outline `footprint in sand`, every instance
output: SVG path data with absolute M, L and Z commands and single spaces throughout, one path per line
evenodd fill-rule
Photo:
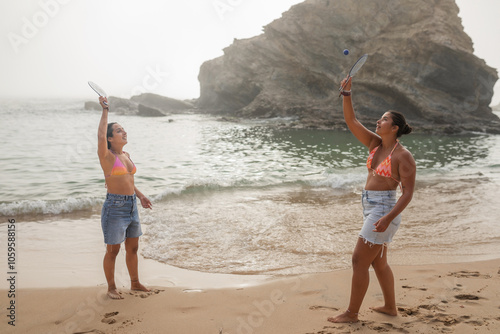
M 378 332 L 400 333 L 411 333 L 405 329 L 401 327 L 398 327 L 390 323 L 382 323 L 380 324 L 368 325 L 367 327 Z
M 119 314 L 119 312 L 115 311 L 116 312 L 112 312 L 106 313 L 104 317 L 107 318 L 114 316 Z
M 468 321 L 463 321 L 466 323 L 473 326 L 483 326 L 485 323 L 485 321 L 479 320 L 467 320 L 471 317 L 464 316 L 460 318 L 463 318 Z
M 301 295 L 307 296 L 317 294 L 323 293 L 326 290 L 320 289 L 322 290 L 313 290 L 302 292 Z
M 116 319 L 112 318 L 103 318 L 101 321 L 101 322 L 106 323 L 110 325 L 116 323 Z
M 110 312 L 105 314 L 103 319 L 100 321 L 104 323 L 111 324 L 116 323 L 116 319 L 112 318 L 115 316 L 119 314 L 119 312 Z
M 408 316 L 415 316 L 418 322 L 441 324 L 445 327 L 440 328 L 441 333 L 449 332 L 453 332 L 452 327 L 460 323 L 462 323 L 473 326 L 482 326 L 489 319 L 473 319 L 467 315 L 460 316 L 455 314 L 450 314 L 442 312 L 443 310 L 436 305 L 430 305 L 424 304 L 419 306 L 416 308 L 407 308 L 399 307 L 398 310 L 402 315 L 403 317 Z M 372 326 L 369 328 L 375 329 L 379 331 L 388 331 L 390 332 L 399 330 L 396 328 L 392 329 L 386 328 L 383 330 L 383 327 Z M 458 295 L 462 298 L 473 298 L 478 297 L 471 295 Z M 431 312 L 429 313 L 424 311 L 420 312 L 421 308 Z M 402 325 L 406 328 L 409 323 L 407 323 Z
M 481 297 L 475 295 L 469 294 L 461 294 L 454 296 L 456 299 L 463 300 L 479 300 Z
M 129 294 L 130 295 L 137 297 L 143 298 L 147 298 L 152 295 L 157 294 L 166 290 L 154 289 L 150 289 L 152 290 L 148 292 L 140 291 L 130 291 Z
M 401 287 L 406 289 L 417 290 L 426 291 L 429 289 L 425 288 L 419 288 L 406 285 L 404 285 Z
M 481 274 L 477 271 L 459 271 L 457 272 L 452 272 L 447 275 L 449 276 L 453 276 L 459 278 L 469 278 L 473 277 L 480 278 L 491 278 L 491 276 L 489 275 L 485 275 Z
M 433 305 L 423 304 L 424 305 L 419 305 L 418 308 L 422 308 L 431 311 L 443 311 L 445 310 L 441 308 L 434 304 Z
M 418 308 L 410 308 L 398 307 L 398 311 L 404 316 L 416 316 L 419 312 Z
M 338 326 L 334 327 L 330 326 L 326 326 L 323 328 L 324 329 L 317 332 L 311 333 L 313 332 L 305 333 L 306 334 L 330 334 L 347 333 L 351 333 L 351 331 L 341 332 L 339 332 L 339 330 L 344 329 L 345 326 Z M 328 330 L 330 329 L 334 330 L 332 331 Z
M 410 333 L 408 330 L 402 327 L 399 327 L 391 323 L 379 323 L 372 321 L 363 320 L 359 322 L 361 327 L 365 327 L 373 331 L 379 332 L 396 333 Z M 351 333 L 351 327 L 347 327 L 343 324 L 340 324 L 334 327 L 332 326 L 325 326 L 322 331 L 317 332 L 313 334 L 330 334 L 347 333 Z M 326 331 L 331 328 L 335 331 Z M 410 327 L 412 326 L 408 323 L 405 325 Z M 347 329 L 348 330 L 345 332 L 341 330 Z M 356 331 L 360 330 L 359 328 L 354 330 Z
M 420 315 L 420 309 L 424 309 L 430 311 L 443 311 L 445 310 L 439 307 L 440 306 L 434 305 L 423 304 L 416 307 L 410 308 L 398 307 L 398 311 L 403 315 L 401 316 L 415 316 Z
M 308 308 L 311 310 L 320 310 L 337 311 L 340 309 L 333 307 L 323 306 L 317 305 L 315 305 Z
M 432 322 L 440 322 L 447 326 L 450 326 L 455 325 L 461 322 L 461 320 L 455 316 L 443 313 L 437 313 L 433 318 L 431 321 Z

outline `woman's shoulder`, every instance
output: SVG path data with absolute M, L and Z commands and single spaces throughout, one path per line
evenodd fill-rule
M 368 147 L 370 153 L 372 152 L 380 146 L 382 142 L 382 140 L 379 136 L 375 134 L 372 139 Z
M 401 144 L 400 144 L 398 148 L 395 152 L 397 155 L 397 159 L 401 162 L 407 161 L 410 162 L 415 163 L 414 158 L 412 154 L 406 147 Z

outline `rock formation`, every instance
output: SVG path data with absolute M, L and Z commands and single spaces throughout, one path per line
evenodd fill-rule
M 154 117 L 165 116 L 171 114 L 185 112 L 194 108 L 193 104 L 188 101 L 182 101 L 150 93 L 145 93 L 140 95 L 134 96 L 130 99 L 121 98 L 112 96 L 108 97 L 110 112 L 122 115 L 135 115 L 149 117 Z M 97 103 L 92 101 L 87 101 L 84 106 L 85 110 L 92 109 L 100 110 L 101 106 Z
M 86 110 L 100 110 L 102 109 L 99 103 L 97 102 L 91 101 L 87 101 L 86 103 L 85 101 L 84 108 Z
M 111 96 L 108 98 L 109 104 L 110 112 L 114 112 L 121 115 L 133 115 L 137 114 L 138 110 L 138 103 L 130 100 L 128 99 Z
M 163 112 L 158 109 L 151 107 L 146 106 L 142 104 L 139 104 L 138 107 L 138 111 L 137 115 L 139 116 L 152 117 L 159 117 L 166 116 Z
M 188 110 L 193 108 L 193 105 L 191 103 L 170 98 L 159 95 L 149 93 L 145 93 L 140 95 L 134 96 L 130 99 L 133 101 L 143 105 L 143 106 L 157 109 L 166 114 L 179 112 Z
M 279 19 L 266 26 L 262 35 L 250 39 L 238 40 L 224 50 L 224 56 L 205 62 L 200 69 L 199 77 L 201 92 L 197 107 L 208 112 L 247 117 L 266 117 L 295 116 L 304 124 L 319 127 L 343 127 L 341 100 L 338 96 L 338 84 L 361 54 L 369 54 L 368 60 L 353 82 L 353 95 L 355 108 L 360 118 L 370 127 L 388 108 L 402 111 L 411 123 L 422 130 L 451 132 L 468 131 L 500 132 L 499 120 L 489 106 L 493 93 L 493 87 L 498 78 L 496 70 L 474 55 L 472 41 L 465 33 L 458 14 L 459 10 L 454 0 L 309 0 L 294 6 Z M 343 56 L 343 49 L 350 49 L 350 56 Z

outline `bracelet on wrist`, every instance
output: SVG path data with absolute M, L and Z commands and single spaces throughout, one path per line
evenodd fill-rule
M 109 110 L 109 107 L 104 107 L 103 110 Z
M 342 90 L 341 93 L 343 96 L 351 96 L 351 90 Z

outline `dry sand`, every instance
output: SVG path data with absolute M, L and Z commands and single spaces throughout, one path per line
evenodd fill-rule
M 23 288 L 16 291 L 16 327 L 9 326 L 6 310 L 9 300 L 7 290 L 0 291 L 2 307 L 0 333 L 175 333 L 246 334 L 250 333 L 289 334 L 322 333 L 500 333 L 500 259 L 480 262 L 415 266 L 393 266 L 396 282 L 397 302 L 400 314 L 395 318 L 370 311 L 369 306 L 379 305 L 382 301 L 382 295 L 375 276 L 372 271 L 370 286 L 360 313 L 360 322 L 355 324 L 333 324 L 326 321 L 327 317 L 337 314 L 345 309 L 349 299 L 351 271 L 347 270 L 282 278 L 267 279 L 258 284 L 239 283 L 225 288 L 189 289 L 168 283 L 163 286 L 149 286 L 154 289 L 151 293 L 133 292 L 125 288 L 121 290 L 126 299 L 115 301 L 107 298 L 104 284 L 96 287 L 42 288 Z M 199 279 L 204 280 L 209 276 L 199 274 Z

